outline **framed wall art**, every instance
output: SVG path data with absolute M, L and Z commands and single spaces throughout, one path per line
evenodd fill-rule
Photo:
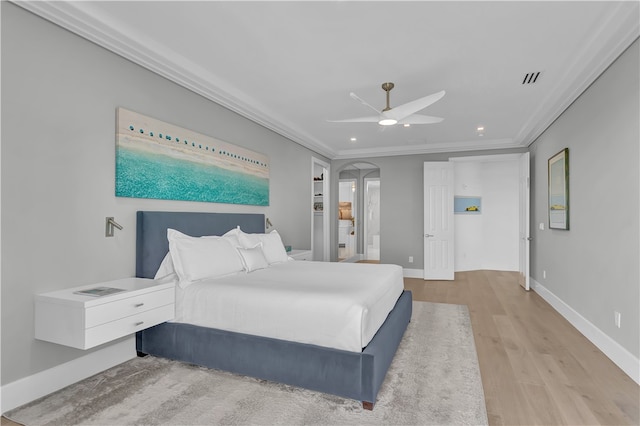
M 186 129 L 122 108 L 117 108 L 115 196 L 127 197 L 253 205 L 269 206 L 269 161 L 266 155 Z
M 565 148 L 548 160 L 548 194 L 549 228 L 552 229 L 569 230 L 569 153 L 569 149 Z
M 475 196 L 454 196 L 454 214 L 466 214 L 477 215 L 481 214 L 481 197 Z

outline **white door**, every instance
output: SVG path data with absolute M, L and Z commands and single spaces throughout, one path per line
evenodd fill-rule
M 364 178 L 364 188 L 365 190 L 363 215 L 364 217 L 364 247 L 365 259 L 370 260 L 380 260 L 380 203 L 380 178 Z
M 424 162 L 424 280 L 454 280 L 454 231 L 453 208 L 454 176 L 454 164 L 450 162 Z
M 520 239 L 519 244 L 519 284 L 526 290 L 530 290 L 530 257 L 529 259 L 530 246 L 530 159 L 528 151 L 520 156 L 519 177 L 519 216 L 519 235 Z

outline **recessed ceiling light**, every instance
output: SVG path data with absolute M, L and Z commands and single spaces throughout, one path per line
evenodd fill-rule
M 403 124 L 404 127 L 408 127 L 412 126 L 408 123 Z
M 478 126 L 477 129 L 478 132 L 482 132 L 484 131 L 484 127 L 482 126 Z
M 351 136 L 350 141 L 353 142 L 357 141 L 357 138 L 353 137 L 352 138 Z

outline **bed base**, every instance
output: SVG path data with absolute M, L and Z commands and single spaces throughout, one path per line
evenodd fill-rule
M 137 333 L 136 342 L 138 353 L 151 355 L 291 385 L 362 401 L 365 409 L 373 409 L 377 394 L 405 330 L 411 317 L 412 303 L 411 293 L 406 290 L 398 300 L 394 309 L 368 346 L 361 352 L 353 352 L 214 329 L 188 324 L 167 322 Z
M 412 309 L 411 291 L 404 291 L 386 320 L 363 352 L 353 352 L 208 328 L 187 324 L 168 322 L 136 333 L 136 348 L 138 353 L 162 357 L 300 387 L 362 401 L 363 408 L 371 410 L 376 402 L 376 397 L 411 317 Z M 209 235 L 220 235 L 239 224 L 247 232 L 264 232 L 264 215 L 208 213 L 138 212 L 137 247 L 137 276 L 151 279 L 169 248 L 166 239 L 166 229 L 170 227 L 194 236 Z

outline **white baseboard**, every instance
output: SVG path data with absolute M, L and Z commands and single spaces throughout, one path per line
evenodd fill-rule
M 2 386 L 0 394 L 1 398 L 0 412 L 4 413 L 84 379 L 136 357 L 135 344 L 135 335 L 122 341 L 90 353 L 84 356 Z
M 554 294 L 534 279 L 530 277 L 530 287 L 546 301 L 590 341 L 597 347 L 632 379 L 640 385 L 640 360 L 586 319 Z
M 423 278 L 424 276 L 424 271 L 421 269 L 413 269 L 403 268 L 403 276 L 409 278 Z

